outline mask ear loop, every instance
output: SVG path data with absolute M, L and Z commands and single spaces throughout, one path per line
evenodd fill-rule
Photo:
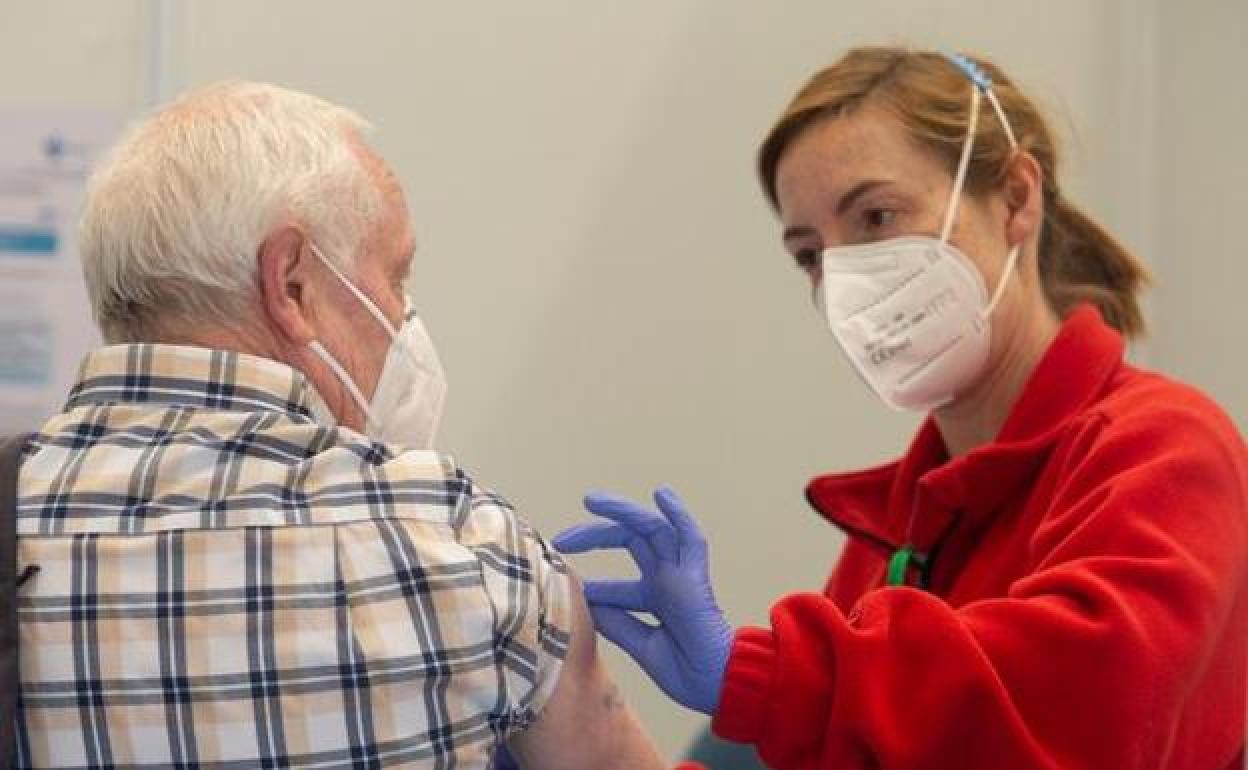
M 1014 272 L 1021 253 L 1021 243 L 1011 248 L 1002 276 L 992 298 L 981 315 L 986 318 L 991 315 L 1003 296 L 1005 288 L 1010 277 Z M 1010 145 L 1013 155 L 1017 155 L 1019 146 L 1003 108 L 994 91 L 990 87 L 984 90 L 995 112 Z
M 373 414 L 368 401 L 353 380 L 342 366 L 328 351 L 318 339 L 309 343 L 308 348 L 332 370 L 341 383 L 348 391 L 365 417 L 368 425 L 375 425 L 377 422 Z
M 308 245 L 312 251 L 325 265 L 360 301 L 389 334 L 392 340 L 398 337 L 398 332 L 371 299 L 370 299 L 351 282 L 340 269 L 333 264 L 313 242 L 309 241 Z
M 393 345 L 398 345 L 405 355 L 414 360 L 420 360 L 412 352 L 399 333 L 375 304 L 361 291 L 331 262 L 324 255 L 314 243 L 309 242 L 309 247 L 335 276 L 354 294 L 376 320 L 380 323 L 390 336 Z M 404 295 L 404 322 L 413 317 L 414 313 L 410 298 Z
M 309 349 L 329 367 L 350 394 L 365 417 L 367 424 L 366 428 L 370 428 L 378 423 L 370 407 L 369 399 L 365 398 L 354 381 L 338 361 L 323 345 L 319 340 L 314 340 L 308 345 Z M 397 340 L 398 336 L 397 332 L 376 305 L 345 276 L 323 253 L 312 241 L 307 242 L 311 250 L 321 261 L 361 302 L 375 319 L 380 323 L 390 336 L 392 341 Z
M 1009 278 L 1012 275 L 1021 252 L 1021 244 L 1016 244 L 1009 252 L 1002 276 L 998 282 L 997 287 L 990 301 L 981 313 L 981 318 L 986 318 L 991 315 L 1002 298 Z

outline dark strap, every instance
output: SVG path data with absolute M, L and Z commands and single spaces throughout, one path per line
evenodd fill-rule
M 20 668 L 18 658 L 18 626 L 16 594 L 19 581 L 17 574 L 16 547 L 17 540 L 16 527 L 17 480 L 22 451 L 27 439 L 26 435 L 5 439 L 0 445 L 0 770 L 7 770 L 13 766 L 16 754 L 15 735 L 17 700 Z

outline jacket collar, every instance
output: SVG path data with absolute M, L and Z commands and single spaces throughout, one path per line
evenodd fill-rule
M 813 508 L 847 533 L 888 552 L 907 542 L 921 552 L 929 551 L 952 526 L 981 527 L 1002 504 L 1032 480 L 1067 425 L 1097 400 L 1122 364 L 1123 344 L 1120 334 L 1105 323 L 1095 308 L 1087 304 L 1073 311 L 1031 375 L 996 440 L 950 461 L 942 436 L 930 416 L 922 426 L 906 454 L 899 461 L 865 471 L 818 476 L 807 485 L 806 496 Z

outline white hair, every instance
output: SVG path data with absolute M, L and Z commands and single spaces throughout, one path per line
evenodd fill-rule
M 283 222 L 293 222 L 304 229 L 328 257 L 345 269 L 381 213 L 382 201 L 379 186 L 360 161 L 355 143 L 369 126 L 358 114 L 310 95 L 262 83 L 228 81 L 191 91 L 130 128 L 94 172 L 88 184 L 80 235 L 80 253 L 94 317 L 107 341 L 153 341 L 170 322 L 234 325 L 255 312 L 258 295 L 256 254 L 264 240 Z

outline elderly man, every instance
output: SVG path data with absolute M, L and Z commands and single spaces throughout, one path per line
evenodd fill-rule
M 433 346 L 404 298 L 415 246 L 399 181 L 366 142 L 361 118 L 317 98 L 262 84 L 233 82 L 201 89 L 159 111 L 126 135 L 91 179 L 80 245 L 94 315 L 110 345 L 88 356 L 63 413 L 51 418 L 27 445 L 19 485 L 19 559 L 42 569 L 22 590 L 20 619 L 23 661 L 18 764 L 37 766 L 405 767 L 484 768 L 501 740 L 526 768 L 659 768 L 660 761 L 601 667 L 584 602 L 562 562 L 509 506 L 431 448 L 446 385 Z

